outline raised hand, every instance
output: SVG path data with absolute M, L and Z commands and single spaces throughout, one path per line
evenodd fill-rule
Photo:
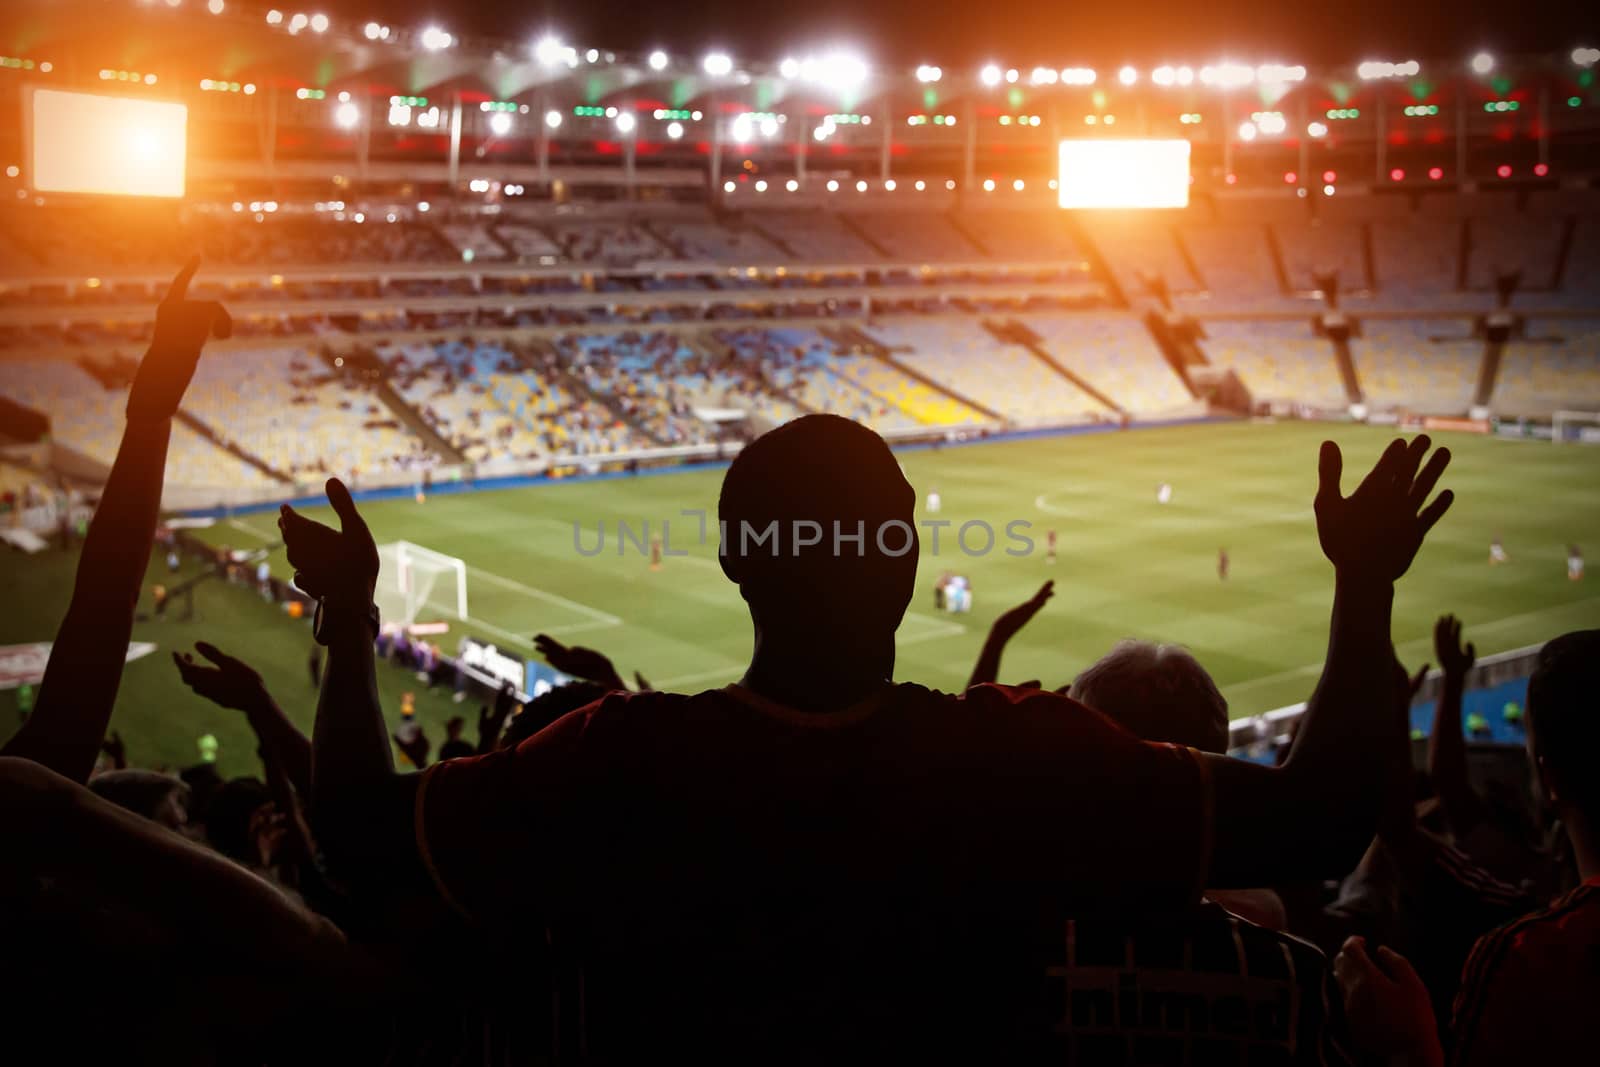
M 597 683 L 616 690 L 623 690 L 627 688 L 609 658 L 596 650 L 575 646 L 566 646 L 547 634 L 538 634 L 534 641 L 536 650 L 555 669 L 576 678 Z
M 1472 643 L 1461 644 L 1461 624 L 1453 615 L 1447 614 L 1438 619 L 1434 632 L 1434 639 L 1436 654 L 1447 677 L 1458 680 L 1463 679 L 1473 666 L 1476 658 L 1475 647 Z
M 494 750 L 497 746 L 505 725 L 516 705 L 516 693 L 510 682 L 504 682 L 496 695 L 493 710 L 486 706 L 480 707 L 478 728 L 479 732 L 478 752 L 482 754 Z
M 129 397 L 127 410 L 130 418 L 168 419 L 175 413 L 192 377 L 203 345 L 210 336 L 225 339 L 231 335 L 231 317 L 219 302 L 187 299 L 187 288 L 200 263 L 199 257 L 194 257 L 180 270 L 157 309 L 153 340 L 136 373 Z
M 1324 553 L 1342 575 L 1380 582 L 1394 582 L 1407 571 L 1426 534 L 1452 504 L 1454 494 L 1447 489 L 1430 504 L 1425 504 L 1450 461 L 1449 449 L 1439 448 L 1423 467 L 1422 461 L 1432 441 L 1422 434 L 1409 443 L 1400 438 L 1393 441 L 1350 497 L 1343 496 L 1340 486 L 1342 455 L 1335 442 L 1323 442 L 1319 464 L 1319 488 L 1314 502 L 1319 536 Z
M 197 642 L 194 649 L 213 666 L 208 667 L 196 661 L 191 654 L 173 652 L 172 657 L 184 683 L 197 694 L 223 707 L 248 712 L 257 711 L 270 704 L 271 700 L 260 674 L 244 662 L 228 655 L 206 642 Z
M 1005 612 L 997 618 L 991 628 L 991 638 L 1007 641 L 1023 628 L 1042 608 L 1047 601 L 1053 597 L 1053 579 L 1045 582 L 1031 598 Z
M 371 603 L 379 570 L 379 557 L 372 534 L 356 508 L 346 486 L 336 478 L 330 478 L 325 487 L 329 501 L 340 520 L 341 527 L 338 531 L 301 515 L 288 505 L 281 505 L 278 526 L 284 538 L 289 561 L 295 569 L 293 579 L 296 586 L 313 597 L 337 599 L 357 607 Z
M 1378 947 L 1374 955 L 1369 955 L 1363 937 L 1348 937 L 1334 961 L 1333 970 L 1345 999 L 1345 1013 L 1354 1039 L 1363 1051 L 1383 1057 L 1403 1057 L 1412 1065 L 1442 1064 L 1443 1060 L 1427 989 L 1408 961 L 1385 946 Z
M 122 770 L 127 768 L 125 744 L 118 731 L 109 731 L 101 744 L 101 750 L 112 762 L 114 769 Z

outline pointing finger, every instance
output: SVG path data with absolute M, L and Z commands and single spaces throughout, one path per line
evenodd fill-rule
M 201 261 L 199 256 L 195 255 L 183 266 L 173 280 L 164 301 L 166 303 L 176 303 L 184 300 L 189 283 L 199 267 Z

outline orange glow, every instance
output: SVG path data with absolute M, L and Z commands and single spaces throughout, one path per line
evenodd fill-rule
M 38 191 L 138 196 L 183 197 L 185 189 L 187 107 L 182 104 L 36 89 L 31 102 L 32 182 Z
M 1187 140 L 1071 139 L 1059 143 L 1060 174 L 1057 202 L 1064 208 L 1180 208 L 1188 205 L 1190 144 Z

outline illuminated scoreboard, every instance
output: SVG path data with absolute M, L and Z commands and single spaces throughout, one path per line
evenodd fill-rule
M 25 101 L 25 116 L 30 148 L 30 175 L 33 189 L 44 192 L 181 198 L 185 193 L 187 108 L 184 104 L 50 90 L 35 89 Z
M 1188 204 L 1190 184 L 1190 144 L 1187 140 L 1072 139 L 1060 141 L 1058 189 L 1060 207 L 1078 209 L 1184 208 Z

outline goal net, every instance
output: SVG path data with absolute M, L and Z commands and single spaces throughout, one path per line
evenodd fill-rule
M 1600 443 L 1600 412 L 1590 412 L 1561 410 L 1555 412 L 1552 417 L 1552 439 L 1554 443 Z
M 409 624 L 418 621 L 419 617 L 467 619 L 468 615 L 467 575 L 464 561 L 406 541 L 400 541 L 379 546 L 380 570 L 375 596 L 383 620 Z

